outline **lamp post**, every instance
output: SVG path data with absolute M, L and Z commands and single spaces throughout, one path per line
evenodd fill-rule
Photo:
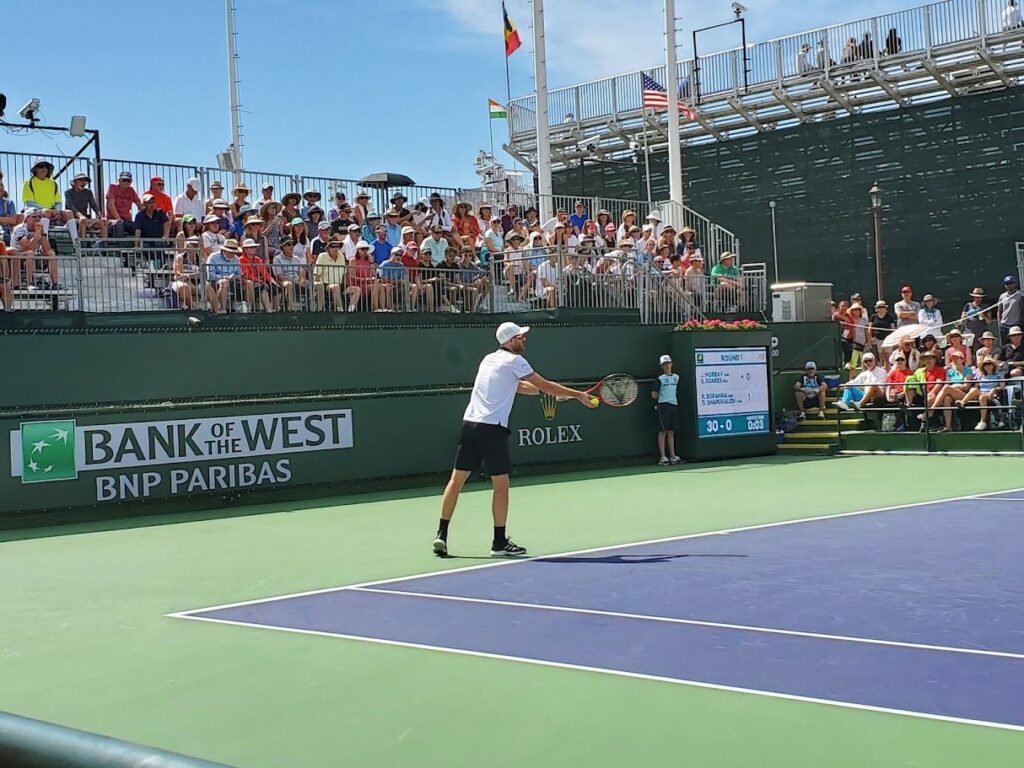
M 779 272 L 778 255 L 776 226 L 776 201 L 772 200 L 769 203 L 771 215 L 772 233 L 772 247 L 775 278 L 775 283 L 780 283 Z
M 876 300 L 884 300 L 883 271 L 882 265 L 883 255 L 881 219 L 882 221 L 882 190 L 876 181 L 868 192 L 872 208 L 874 221 L 875 247 Z

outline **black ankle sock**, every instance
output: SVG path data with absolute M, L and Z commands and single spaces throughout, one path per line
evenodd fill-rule
M 442 518 L 439 524 L 438 533 L 439 537 L 446 540 L 450 520 L 446 520 Z
M 505 530 L 505 526 L 494 526 L 494 537 L 493 541 L 494 545 L 503 547 L 507 540 Z

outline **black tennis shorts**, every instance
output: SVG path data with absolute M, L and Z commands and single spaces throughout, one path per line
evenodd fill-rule
M 455 470 L 475 472 L 480 468 L 481 464 L 490 476 L 506 475 L 510 473 L 511 463 L 508 437 L 512 432 L 501 425 L 463 421 L 455 462 Z
M 676 429 L 677 405 L 669 403 L 657 403 L 657 412 L 659 424 L 659 430 L 663 432 L 673 431 Z

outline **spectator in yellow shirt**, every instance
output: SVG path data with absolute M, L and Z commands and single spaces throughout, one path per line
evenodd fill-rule
M 62 210 L 62 196 L 56 181 L 52 178 L 55 166 L 44 158 L 39 157 L 31 169 L 32 176 L 23 183 L 22 201 L 25 208 L 39 209 L 42 215 L 44 231 L 48 233 L 49 223 L 66 224 L 72 239 L 78 239 L 77 223 L 70 212 Z

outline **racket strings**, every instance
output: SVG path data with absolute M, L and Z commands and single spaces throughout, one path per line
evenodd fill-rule
M 605 403 L 621 406 L 630 404 L 637 398 L 639 391 L 637 380 L 629 376 L 622 375 L 608 377 L 601 382 L 599 396 Z

